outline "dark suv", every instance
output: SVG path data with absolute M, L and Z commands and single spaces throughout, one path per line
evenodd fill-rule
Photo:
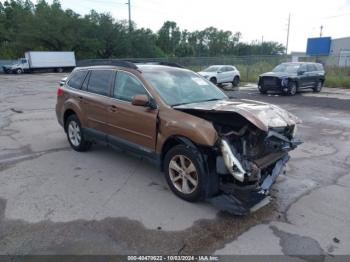
M 260 93 L 265 94 L 269 91 L 275 91 L 280 92 L 291 95 L 295 95 L 299 90 L 304 89 L 311 89 L 315 92 L 320 92 L 323 86 L 325 79 L 325 72 L 322 64 L 317 63 L 303 62 L 292 62 L 290 63 L 283 63 L 274 68 L 271 72 L 265 73 L 259 76 L 258 87 Z
M 272 105 L 248 100 L 231 100 L 218 88 L 209 81 L 192 71 L 178 67 L 150 64 L 135 64 L 119 60 L 114 66 L 95 66 L 76 68 L 66 81 L 62 81 L 57 93 L 57 103 L 56 107 L 57 119 L 64 129 L 71 147 L 77 151 L 84 151 L 89 149 L 93 143 L 98 141 L 134 152 L 156 163 L 165 174 L 169 186 L 176 195 L 188 201 L 193 201 L 207 199 L 230 212 L 237 214 L 244 214 L 267 202 L 269 189 L 283 169 L 284 164 L 289 160 L 288 152 L 300 143 L 295 139 L 296 125 L 299 121 L 296 117 L 282 109 Z

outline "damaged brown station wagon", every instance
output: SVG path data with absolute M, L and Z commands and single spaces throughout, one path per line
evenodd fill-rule
M 196 73 L 173 64 L 148 63 L 138 64 L 119 60 L 110 65 L 81 67 L 76 69 L 58 89 L 56 111 L 58 120 L 64 129 L 71 147 L 77 151 L 86 151 L 97 141 L 133 152 L 156 163 L 164 173 L 169 186 L 174 193 L 181 198 L 188 201 L 208 200 L 221 209 L 236 214 L 246 214 L 268 203 L 269 190 L 289 159 L 288 152 L 294 149 L 300 142 L 295 136 L 299 121 L 295 116 L 276 106 L 255 101 L 247 100 L 230 99 L 217 87 Z

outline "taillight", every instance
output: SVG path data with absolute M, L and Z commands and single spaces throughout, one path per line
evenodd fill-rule
M 57 97 L 61 96 L 63 93 L 63 91 L 61 87 L 58 87 L 57 92 Z

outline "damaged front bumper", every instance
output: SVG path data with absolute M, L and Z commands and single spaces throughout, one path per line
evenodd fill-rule
M 221 190 L 221 194 L 212 198 L 208 199 L 209 202 L 222 211 L 225 211 L 231 214 L 238 215 L 245 215 L 253 212 L 270 203 L 269 191 L 271 187 L 274 183 L 279 175 L 283 173 L 285 165 L 290 158 L 288 154 L 285 154 L 282 158 L 277 161 L 274 166 L 271 173 L 264 178 L 254 189 L 239 189 L 230 187 L 226 187 L 224 184 Z

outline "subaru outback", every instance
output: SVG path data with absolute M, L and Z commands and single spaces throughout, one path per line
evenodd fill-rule
M 300 141 L 295 138 L 299 121 L 297 117 L 274 105 L 248 100 L 229 99 L 222 91 L 209 81 L 193 71 L 174 66 L 155 64 L 136 64 L 125 61 L 117 61 L 112 65 L 91 66 L 76 68 L 67 79 L 58 89 L 56 111 L 58 121 L 64 129 L 71 147 L 77 151 L 86 151 L 97 141 L 137 153 L 158 165 L 164 173 L 170 189 L 179 197 L 187 201 L 207 200 L 218 207 L 234 214 L 246 214 L 269 202 L 269 189 L 283 170 L 284 165 L 289 159 L 288 152 L 296 148 Z

